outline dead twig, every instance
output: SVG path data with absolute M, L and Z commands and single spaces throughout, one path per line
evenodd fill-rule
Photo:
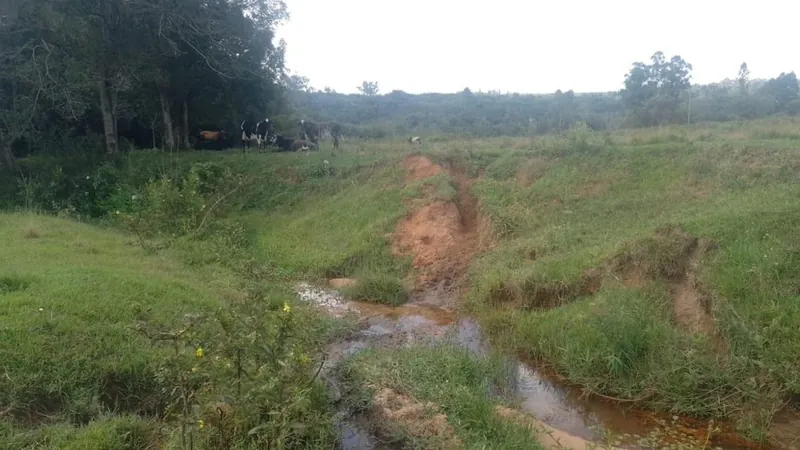
M 241 185 L 236 187 L 230 191 L 226 194 L 220 197 L 206 212 L 200 224 L 194 234 L 199 234 L 203 228 L 206 221 L 209 216 L 213 211 L 223 200 L 231 195 L 239 189 Z

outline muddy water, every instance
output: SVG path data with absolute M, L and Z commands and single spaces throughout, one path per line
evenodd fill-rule
M 580 388 L 568 385 L 533 363 L 509 357 L 515 376 L 511 383 L 520 402 L 520 409 L 534 416 L 540 421 L 565 434 L 590 441 L 598 441 L 607 433 L 619 437 L 622 446 L 633 449 L 642 448 L 638 438 L 650 435 L 667 424 L 678 434 L 669 441 L 706 443 L 707 423 L 685 419 L 669 418 L 601 399 L 582 396 Z M 439 307 L 410 304 L 395 308 L 372 304 L 345 301 L 337 292 L 315 288 L 307 284 L 300 284 L 297 290 L 301 299 L 318 305 L 339 318 L 353 313 L 358 316 L 362 324 L 361 330 L 347 340 L 336 342 L 328 348 L 328 358 L 323 369 L 325 374 L 341 360 L 365 348 L 375 345 L 389 345 L 408 346 L 447 338 L 477 354 L 485 354 L 490 349 L 482 338 L 480 328 L 474 320 L 467 318 L 458 318 L 454 312 Z M 359 418 L 347 417 L 343 411 L 339 424 L 341 436 L 340 448 L 350 450 L 390 449 L 368 432 L 366 422 Z M 734 434 L 713 434 L 707 445 L 728 450 L 771 448 L 746 442 Z M 335 383 L 329 380 L 335 392 Z

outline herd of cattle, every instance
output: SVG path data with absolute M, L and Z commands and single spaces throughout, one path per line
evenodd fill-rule
M 324 126 L 303 119 L 299 121 L 301 137 L 297 139 L 286 137 L 274 131 L 273 124 L 268 117 L 258 122 L 246 120 L 240 124 L 241 138 L 241 148 L 243 152 L 247 151 L 254 143 L 258 151 L 266 151 L 270 146 L 282 151 L 315 150 L 319 148 L 319 140 L 326 134 L 330 134 L 333 140 L 334 149 L 338 149 L 341 136 L 341 132 L 338 126 Z M 232 147 L 233 143 L 224 130 L 211 131 L 202 129 L 195 144 L 195 149 L 222 149 Z
M 241 137 L 241 150 L 245 153 L 254 143 L 258 151 L 267 151 L 270 146 L 282 151 L 315 150 L 319 149 L 319 142 L 325 135 L 331 135 L 334 150 L 338 149 L 342 135 L 340 127 L 336 124 L 330 125 L 322 125 L 303 119 L 299 120 L 300 138 L 295 139 L 281 135 L 274 130 L 273 124 L 268 117 L 258 122 L 246 120 L 240 125 Z M 203 129 L 199 134 L 198 139 L 195 144 L 195 149 L 216 149 L 220 150 L 234 146 L 224 130 L 212 131 Z M 407 140 L 413 145 L 421 145 L 421 137 L 415 136 Z

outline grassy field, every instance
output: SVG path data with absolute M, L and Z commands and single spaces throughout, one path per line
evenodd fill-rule
M 283 364 L 280 368 L 258 364 L 259 375 L 279 385 L 284 378 L 298 381 L 285 384 L 285 389 L 293 389 L 294 403 L 286 403 L 285 417 L 316 424 L 306 433 L 282 433 L 284 441 L 300 447 L 332 445 L 334 437 L 328 400 L 318 387 L 306 384 L 319 344 L 333 328 L 313 312 L 291 307 L 292 295 L 279 288 L 265 290 L 254 300 L 258 310 L 248 315 L 243 314 L 251 295 L 240 275 L 220 265 L 186 264 L 190 254 L 177 248 L 152 254 L 139 246 L 134 236 L 58 218 L 31 214 L 1 214 L 0 219 L 0 269 L 2 384 L 0 399 L 4 421 L 0 427 L 0 448 L 145 449 L 155 445 L 184 449 L 177 424 L 184 423 L 197 448 L 218 448 L 222 432 L 203 432 L 202 422 L 215 419 L 206 409 L 230 395 L 226 403 L 252 415 L 236 419 L 239 427 L 255 424 L 225 436 L 233 443 L 260 420 L 246 396 L 257 396 L 260 403 L 278 394 L 254 377 L 258 390 L 248 390 L 247 381 L 238 385 L 247 394 L 239 398 L 230 389 L 237 384 L 235 366 L 246 370 L 253 348 L 239 341 L 238 333 L 249 329 L 225 323 L 233 317 L 246 318 L 264 335 L 264 342 L 256 335 L 253 345 L 266 347 Z M 202 384 L 191 398 L 178 396 L 181 389 Z M 174 402 L 186 399 L 191 410 L 184 410 Z M 231 366 L 231 350 L 236 351 L 240 359 Z M 205 357 L 196 355 L 197 348 L 204 348 Z
M 638 399 L 649 408 L 704 417 L 728 418 L 752 439 L 764 439 L 776 411 L 795 407 L 800 388 L 800 271 L 800 135 L 797 122 L 777 119 L 763 122 L 654 129 L 601 134 L 578 128 L 558 136 L 460 140 L 428 139 L 422 152 L 445 167 L 462 167 L 473 180 L 471 192 L 494 231 L 494 246 L 473 260 L 462 302 L 465 311 L 478 317 L 499 347 L 537 359 L 589 390 L 616 398 Z M 366 281 L 355 297 L 391 304 L 404 302 L 413 272 L 410 259 L 391 255 L 392 231 L 423 195 L 456 200 L 456 187 L 445 175 L 405 183 L 402 162 L 411 151 L 406 141 L 346 142 L 339 153 L 253 154 L 198 152 L 181 156 L 178 165 L 213 162 L 251 180 L 226 202 L 225 230 L 238 223 L 244 230 L 245 253 L 225 253 L 228 232 L 214 231 L 212 239 L 178 239 L 170 249 L 150 254 L 121 232 L 38 215 L 0 215 L 0 235 L 9 245 L 0 250 L 3 378 L 0 405 L 9 411 L 0 434 L 10 448 L 66 448 L 67 443 L 104 442 L 95 448 L 145 448 L 145 443 L 159 442 L 180 448 L 176 432 L 161 428 L 164 386 L 183 385 L 156 376 L 163 367 L 194 367 L 193 347 L 200 344 L 213 354 L 215 340 L 226 363 L 230 350 L 249 345 L 211 324 L 183 344 L 189 352 L 176 357 L 170 345 L 154 344 L 133 327 L 142 317 L 156 329 L 173 329 L 187 313 L 211 313 L 231 304 L 248 304 L 248 315 L 283 339 L 275 351 L 284 352 L 291 369 L 267 368 L 286 381 L 314 371 L 315 354 L 339 327 L 292 303 L 289 288 L 295 281 L 350 277 Z M 477 360 L 454 348 L 408 349 L 360 355 L 343 368 L 353 398 L 370 399 L 385 389 L 414 402 L 433 402 L 447 418 L 446 436 L 477 448 L 523 448 L 527 432 L 487 413 L 495 401 L 483 396 L 489 386 L 502 390 L 503 368 L 492 360 Z M 321 425 L 288 437 L 269 431 L 299 449 L 312 442 L 322 448 L 332 443 L 331 405 L 315 384 L 286 409 L 295 421 L 318 421 Z M 230 386 L 231 372 L 204 366 L 199 372 Z M 414 436 L 408 427 L 394 430 L 416 446 L 431 438 Z M 241 404 L 242 413 L 256 414 L 254 403 Z M 291 310 L 292 323 L 281 312 L 285 303 Z M 287 325 L 303 331 L 286 338 Z M 169 423 L 185 423 L 180 414 Z

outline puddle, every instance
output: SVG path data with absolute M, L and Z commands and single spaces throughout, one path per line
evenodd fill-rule
M 397 450 L 398 447 L 383 443 L 369 432 L 369 424 L 367 419 L 360 416 L 345 419 L 337 422 L 337 427 L 340 438 L 338 446 L 338 450 Z
M 685 419 L 667 420 L 662 416 L 602 399 L 583 396 L 580 388 L 568 385 L 530 362 L 510 357 L 509 361 L 515 367 L 512 385 L 520 403 L 520 410 L 530 414 L 540 421 L 565 434 L 588 441 L 597 441 L 609 432 L 615 436 L 632 436 L 645 437 L 665 425 L 671 424 L 679 435 L 679 442 L 705 442 L 707 422 Z M 325 374 L 341 360 L 365 348 L 375 345 L 393 345 L 406 346 L 440 340 L 445 337 L 476 354 L 488 354 L 489 346 L 482 338 L 479 324 L 471 318 L 457 318 L 454 312 L 442 308 L 411 304 L 395 307 L 346 301 L 337 293 L 302 284 L 297 287 L 300 299 L 319 305 L 337 317 L 354 313 L 360 315 L 361 329 L 347 340 L 336 342 L 327 348 L 328 358 L 322 369 Z M 338 422 L 341 433 L 340 449 L 358 450 L 381 449 L 387 448 L 368 432 L 367 421 L 360 423 L 351 417 Z M 774 448 L 746 442 L 733 433 L 713 434 L 709 446 L 727 450 L 766 449 Z M 622 444 L 626 449 L 644 448 L 631 440 Z

